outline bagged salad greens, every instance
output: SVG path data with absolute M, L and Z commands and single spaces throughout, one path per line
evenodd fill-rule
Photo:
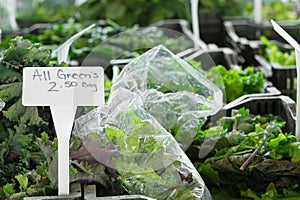
M 79 147 L 73 150 L 72 155 L 81 155 L 79 161 L 87 161 L 96 162 L 105 167 L 107 172 L 120 182 L 128 194 L 140 194 L 159 199 L 211 199 L 210 194 L 198 172 L 183 151 L 193 140 L 198 128 L 204 124 L 206 117 L 218 111 L 222 105 L 222 92 L 202 75 L 163 46 L 157 46 L 134 60 L 127 65 L 113 84 L 111 94 L 106 104 L 82 116 L 75 121 L 73 136 L 81 141 Z M 175 133 L 174 137 L 168 131 Z
M 175 140 L 148 112 L 143 109 L 143 102 L 139 95 L 120 87 L 113 95 L 105 106 L 99 108 L 77 119 L 75 125 L 73 135 L 81 140 L 83 146 L 77 151 L 84 151 L 100 164 L 113 171 L 114 177 L 121 182 L 126 191 L 130 194 L 140 194 L 159 199 L 209 199 L 210 196 L 201 177 Z M 76 151 L 71 154 L 76 154 Z
M 202 74 L 163 46 L 160 45 L 153 48 L 132 61 L 124 68 L 112 86 L 111 93 L 114 93 L 119 88 L 125 88 L 140 95 L 143 100 L 144 109 L 150 113 L 167 131 L 171 132 L 184 150 L 188 148 L 197 132 L 197 129 L 203 125 L 206 120 L 206 117 L 215 113 L 222 107 L 222 91 Z

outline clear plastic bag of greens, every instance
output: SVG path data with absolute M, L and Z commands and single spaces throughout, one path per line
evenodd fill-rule
M 90 160 L 92 158 L 100 164 L 106 167 L 108 172 L 114 177 L 114 180 L 118 180 L 129 194 L 140 194 L 159 199 L 211 199 L 210 195 L 201 177 L 193 165 L 178 144 L 172 135 L 165 130 L 148 112 L 143 109 L 143 99 L 141 95 L 124 88 L 118 88 L 111 96 L 109 100 L 104 106 L 94 110 L 82 116 L 75 121 L 73 136 L 81 141 L 81 147 L 77 150 L 79 154 L 83 155 Z M 76 155 L 77 152 L 73 150 L 72 155 Z
M 112 85 L 111 94 L 115 93 L 120 88 L 124 88 L 136 93 L 140 94 L 143 102 L 144 109 L 150 113 L 166 130 L 172 133 L 175 138 L 180 144 L 183 150 L 186 150 L 192 142 L 198 130 L 205 122 L 207 116 L 215 114 L 222 106 L 223 102 L 223 96 L 222 91 L 202 74 L 163 46 L 160 45 L 153 48 L 132 61 L 124 67 L 121 73 Z

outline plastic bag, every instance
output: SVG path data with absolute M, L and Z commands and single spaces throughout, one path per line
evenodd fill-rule
M 80 139 L 82 144 L 78 151 L 87 157 L 91 156 L 100 164 L 106 166 L 116 179 L 120 181 L 129 194 L 140 194 L 159 199 L 211 199 L 203 181 L 198 172 L 182 150 L 172 135 L 167 132 L 148 112 L 143 109 L 143 98 L 138 94 L 124 88 L 119 88 L 113 93 L 108 102 L 104 105 L 79 118 L 75 122 L 73 136 Z M 83 148 L 87 153 L 83 153 Z M 71 153 L 75 155 L 76 151 Z
M 113 93 L 120 88 L 125 88 L 131 91 L 139 94 L 142 98 L 144 109 L 150 113 L 165 129 L 172 133 L 183 149 L 186 150 L 192 142 L 197 132 L 198 128 L 204 124 L 207 116 L 214 114 L 222 107 L 223 101 L 223 95 L 221 90 L 198 71 L 197 71 L 162 45 L 160 45 L 150 50 L 128 64 L 124 68 L 112 86 L 111 93 Z

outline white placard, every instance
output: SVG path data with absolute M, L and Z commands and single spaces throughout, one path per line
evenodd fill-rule
M 28 67 L 23 70 L 23 87 L 22 102 L 24 106 L 50 106 L 53 120 L 58 140 L 58 191 L 59 195 L 69 195 L 69 141 L 77 106 L 100 106 L 104 104 L 104 72 L 102 67 Z
M 259 24 L 260 23 L 262 22 L 262 5 L 263 7 L 262 2 L 262 0 L 254 0 L 254 22 Z
M 23 95 L 23 105 L 28 106 L 49 106 L 58 105 L 56 106 L 64 105 L 85 106 L 103 105 L 104 99 L 103 82 L 103 67 L 29 67 L 24 69 L 23 73 L 24 78 L 23 85 L 23 91 L 25 91 Z
M 192 20 L 192 24 L 194 37 L 198 40 L 200 39 L 200 35 L 199 20 L 199 14 L 198 16 L 199 11 L 198 8 L 199 0 L 192 0 L 190 1 L 191 3 L 191 8 Z M 197 46 L 197 44 L 195 44 L 195 49 Z

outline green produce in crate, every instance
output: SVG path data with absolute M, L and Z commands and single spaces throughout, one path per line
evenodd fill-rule
M 46 131 L 53 136 L 54 129 L 49 126 L 49 120 L 50 111 L 44 108 L 39 109 L 36 107 L 23 107 L 21 102 L 22 84 L 22 71 L 24 67 L 37 66 L 51 66 L 56 65 L 56 61 L 51 59 L 50 55 L 50 51 L 43 49 L 42 44 L 33 43 L 20 37 L 17 37 L 11 41 L 9 48 L 2 52 L 0 60 L 0 97 L 6 104 L 0 116 L 1 120 L 0 125 L 0 130 L 1 134 L 0 141 L 0 194 L 3 198 L 18 199 L 30 195 L 46 195 L 54 193 L 53 187 L 50 182 L 45 171 L 48 167 L 44 164 L 45 158 L 37 142 L 37 138 L 41 135 L 41 132 Z
M 286 1 L 278 0 L 266 0 L 268 1 L 263 1 L 262 16 L 263 20 L 271 20 L 269 19 L 278 20 L 297 20 L 298 16 L 297 15 L 297 6 L 295 2 L 291 0 L 284 0 Z M 248 16 L 252 16 L 254 11 L 254 7 L 252 2 L 248 3 L 247 3 L 244 10 L 246 10 L 245 14 Z
M 206 75 L 208 79 L 212 80 L 215 84 L 219 86 L 219 88 L 225 91 L 226 97 L 227 102 L 230 102 L 234 100 L 243 95 L 248 94 L 258 93 L 262 91 L 266 80 L 262 72 L 256 72 L 254 67 L 247 67 L 244 69 L 240 67 L 232 69 L 227 69 L 221 65 L 214 66 L 210 68 L 210 69 L 206 71 L 202 71 L 201 66 L 201 63 L 191 60 L 188 62 L 197 70 L 201 71 Z
M 217 199 L 223 199 L 225 195 L 237 198 L 246 197 L 255 199 L 282 199 L 290 197 L 299 198 L 300 194 L 299 179 L 300 145 L 295 136 L 290 133 L 285 133 L 280 130 L 286 124 L 278 117 L 271 115 L 252 115 L 245 107 L 238 110 L 232 110 L 232 117 L 224 117 L 218 120 L 217 125 L 205 130 L 200 130 L 194 142 L 194 145 L 199 145 L 206 140 L 214 141 L 217 143 L 206 156 L 202 158 L 193 158 L 194 165 L 198 166 L 198 169 L 206 184 L 208 184 L 213 196 Z M 253 153 L 254 157 L 250 158 Z
M 57 140 L 55 136 L 51 115 L 48 107 L 23 107 L 21 103 L 22 81 L 22 71 L 24 67 L 40 66 L 49 67 L 57 66 L 66 64 L 58 64 L 56 60 L 51 58 L 50 51 L 45 49 L 40 43 L 33 43 L 18 36 L 11 40 L 8 48 L 1 53 L 0 62 L 0 98 L 5 102 L 5 106 L 0 114 L 0 174 L 0 196 L 4 198 L 15 199 L 19 199 L 28 196 L 43 196 L 55 194 L 55 190 L 57 169 L 56 170 L 57 163 L 53 163 L 56 158 L 55 148 L 57 148 Z M 89 173 L 82 174 L 82 172 L 74 170 L 71 165 L 71 180 L 74 181 L 80 178 L 90 178 Z M 106 98 L 108 99 L 111 82 L 106 76 L 105 83 Z M 81 170 L 86 170 L 86 167 L 82 164 L 75 163 L 74 165 L 79 166 Z M 98 180 L 99 175 L 93 180 Z
M 105 110 L 111 106 L 109 105 L 98 111 L 94 111 L 78 119 L 78 123 L 75 127 L 74 137 L 73 140 L 77 140 L 77 149 L 72 151 L 72 157 L 78 160 L 105 166 L 108 178 L 106 182 L 110 182 L 115 179 L 122 184 L 126 193 L 133 194 L 141 194 L 160 199 L 203 199 L 204 186 L 201 179 L 178 145 L 173 137 L 168 133 L 144 111 L 138 108 L 137 110 L 119 111 L 120 107 L 113 111 Z M 90 130 L 90 125 L 95 126 L 95 122 L 104 127 L 95 127 Z M 102 118 L 101 122 L 96 122 L 93 116 Z M 111 112 L 119 112 L 115 115 L 104 116 Z M 110 185 L 102 180 L 102 185 Z
M 131 58 L 136 57 L 149 49 L 157 45 L 162 44 L 164 45 L 174 52 L 178 53 L 192 47 L 194 43 L 184 35 L 174 36 L 169 36 L 161 29 L 156 27 L 146 28 L 139 28 L 137 25 L 129 29 L 119 25 L 110 20 L 106 20 L 104 26 L 96 26 L 79 38 L 71 45 L 69 55 L 71 59 L 76 59 L 80 61 L 92 51 L 95 53 L 99 53 L 99 57 L 103 57 L 108 59 L 125 58 Z M 44 48 L 51 50 L 55 49 L 75 34 L 87 27 L 88 25 L 81 23 L 72 21 L 64 24 L 60 23 L 52 24 L 49 28 L 38 30 L 38 34 L 27 34 L 25 32 L 23 37 L 34 43 L 42 43 Z M 4 39 L 0 46 L 1 49 L 7 49 L 13 36 L 11 36 Z M 178 34 L 174 32 L 175 35 Z
M 282 52 L 277 45 L 270 42 L 265 36 L 261 36 L 260 39 L 266 46 L 266 50 L 263 51 L 265 52 L 261 52 L 261 54 L 265 54 L 264 56 L 269 62 L 273 63 L 277 63 L 281 65 L 282 66 L 295 66 L 296 64 L 296 57 L 294 49 L 289 52 Z
M 213 67 L 209 69 L 207 73 L 207 77 L 210 78 L 210 77 L 214 78 L 216 73 L 218 73 L 221 75 L 225 89 L 226 94 L 226 98 L 228 102 L 232 101 L 245 94 L 249 94 L 258 93 L 263 89 L 263 86 L 266 80 L 262 73 L 263 72 L 255 72 L 254 68 L 252 67 L 245 67 L 247 68 L 243 69 L 240 67 L 236 69 L 231 69 L 227 70 L 224 66 L 220 65 Z

